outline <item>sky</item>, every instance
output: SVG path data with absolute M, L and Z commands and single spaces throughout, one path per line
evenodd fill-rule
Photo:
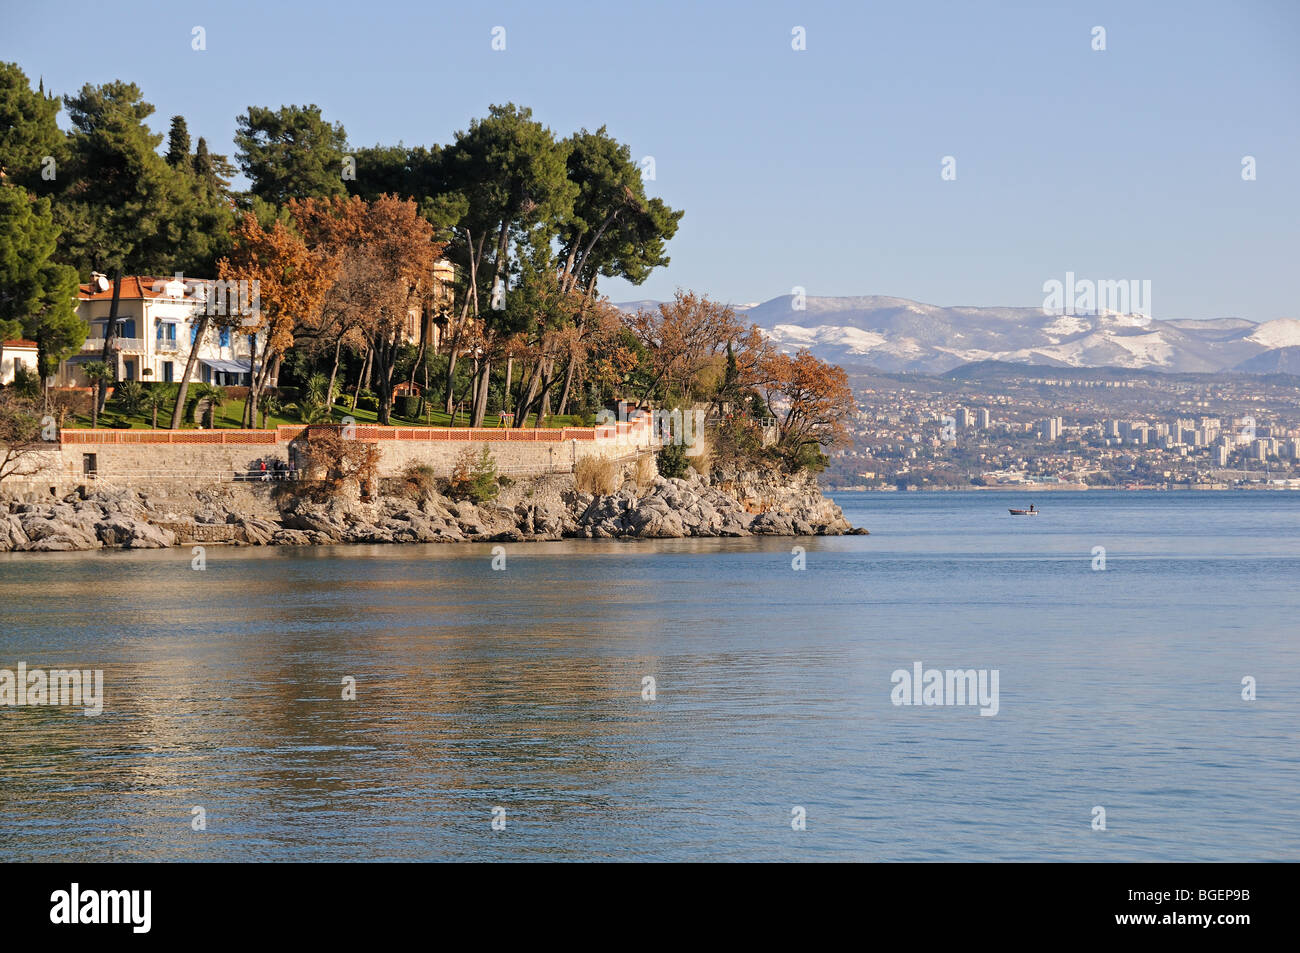
M 150 124 L 163 133 L 176 113 L 217 152 L 232 153 L 235 119 L 248 105 L 318 104 L 328 119 L 343 122 L 352 145 L 447 143 L 493 103 L 524 104 L 559 136 L 605 125 L 639 160 L 654 160 L 648 191 L 685 212 L 666 266 L 638 286 L 606 279 L 600 289 L 614 300 L 661 299 L 684 287 L 736 304 L 786 295 L 892 295 L 944 306 L 1041 306 L 1051 279 L 1150 280 L 1155 318 L 1297 317 L 1300 206 L 1300 1 L 1142 2 L 854 2 L 437 3 L 397 0 L 296 5 L 262 2 L 81 3 L 0 1 L 0 55 L 60 94 L 116 79 L 134 81 L 157 110 Z M 1242 179 L 1246 156 L 1254 157 L 1255 179 Z M 505 50 L 492 49 L 496 27 L 504 28 Z M 207 49 L 193 50 L 196 26 Z

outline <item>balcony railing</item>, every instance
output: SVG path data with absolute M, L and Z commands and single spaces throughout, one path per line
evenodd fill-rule
M 113 350 L 135 353 L 145 353 L 147 345 L 146 340 L 141 338 L 128 338 L 118 337 L 113 340 Z M 101 352 L 104 345 L 104 338 L 93 338 L 85 340 L 81 348 L 81 352 Z

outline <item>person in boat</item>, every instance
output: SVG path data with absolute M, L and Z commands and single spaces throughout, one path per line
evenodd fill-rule
M 1031 504 L 1029 508 L 1029 512 L 1035 512 L 1035 505 L 1031 503 Z

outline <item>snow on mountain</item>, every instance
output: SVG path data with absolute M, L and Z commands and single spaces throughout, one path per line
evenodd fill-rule
M 1097 313 L 1062 315 L 1035 308 L 940 306 L 886 296 L 796 298 L 788 295 L 744 307 L 744 320 L 757 324 L 778 347 L 791 352 L 806 347 L 819 357 L 849 367 L 874 367 L 881 370 L 944 373 L 964 363 L 989 360 L 1052 366 L 1147 368 L 1172 372 L 1202 372 L 1279 366 L 1276 359 L 1251 360 L 1269 352 L 1300 347 L 1300 319 L 1279 319 L 1259 324 L 1239 318 L 1157 320 L 1142 314 Z
M 1285 318 L 1273 320 L 1257 325 L 1252 332 L 1246 336 L 1245 340 L 1258 344 L 1267 349 L 1300 346 L 1300 320 Z
M 780 346 L 793 345 L 797 348 L 838 347 L 855 354 L 867 354 L 887 342 L 882 335 L 850 327 L 829 326 L 803 327 L 797 325 L 783 324 L 774 327 L 768 331 L 768 336 Z

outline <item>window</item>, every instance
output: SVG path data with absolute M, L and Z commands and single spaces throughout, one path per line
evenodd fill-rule
M 190 324 L 190 342 L 191 348 L 195 343 L 198 329 L 196 324 Z
M 169 361 L 162 362 L 163 380 L 165 382 L 173 382 L 173 362 Z
M 231 346 L 231 334 L 229 328 L 221 328 L 219 334 L 219 343 L 220 347 L 227 348 Z

